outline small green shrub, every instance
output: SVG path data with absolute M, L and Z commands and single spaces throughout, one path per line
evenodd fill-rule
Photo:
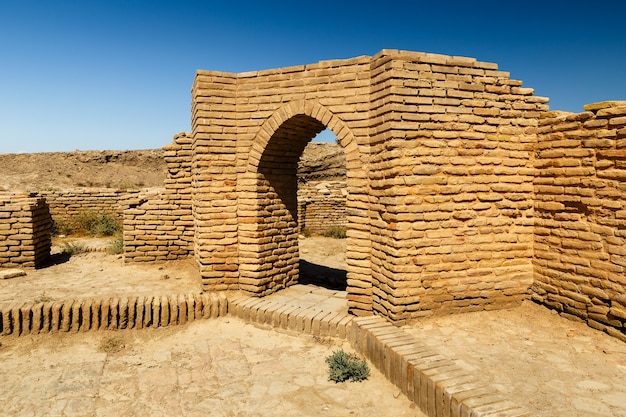
M 52 226 L 51 233 L 53 236 L 66 235 L 84 235 L 98 237 L 114 236 L 120 233 L 122 229 L 121 223 L 109 214 L 102 214 L 91 211 L 87 211 L 76 215 L 68 220 L 62 218 L 52 219 Z
M 79 232 L 91 236 L 113 236 L 121 231 L 121 224 L 109 214 L 101 214 L 89 211 L 89 212 L 80 213 L 72 220 L 75 226 L 74 229 Z
M 333 354 L 326 358 L 326 362 L 329 366 L 329 380 L 339 383 L 348 380 L 355 382 L 359 382 L 365 380 L 369 377 L 370 371 L 366 361 L 353 354 L 349 354 L 342 350 L 334 351 Z
M 106 249 L 106 253 L 113 255 L 122 254 L 124 250 L 124 242 L 123 237 L 124 236 L 120 235 L 114 239 L 110 242 Z
M 328 237 L 333 238 L 342 239 L 346 238 L 346 227 L 334 226 L 333 226 L 324 230 L 322 234 L 324 237 Z
M 87 250 L 86 246 L 84 244 L 77 242 L 65 242 L 61 247 L 61 253 L 66 254 L 71 256 L 86 252 Z
M 311 237 L 313 233 L 312 232 L 310 229 L 306 228 L 304 228 L 300 233 L 306 238 L 307 238 Z

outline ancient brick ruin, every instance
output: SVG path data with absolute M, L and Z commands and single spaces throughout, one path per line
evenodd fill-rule
M 334 132 L 347 157 L 347 180 L 333 191 L 343 207 L 347 229 L 347 304 L 354 315 L 378 314 L 397 324 L 431 314 L 511 307 L 530 298 L 573 318 L 626 340 L 626 323 L 626 102 L 595 103 L 579 114 L 548 111 L 547 98 L 538 97 L 495 65 L 466 58 L 385 49 L 376 55 L 239 74 L 198 70 L 192 89 L 192 132 L 179 134 L 165 149 L 168 175 L 164 191 L 153 195 L 134 195 L 124 200 L 125 259 L 129 262 L 154 261 L 195 256 L 206 291 L 237 291 L 262 298 L 299 281 L 298 235 L 308 218 L 298 198 L 297 165 L 305 145 L 325 127 Z M 300 189 L 300 200 L 318 203 L 315 191 Z
M 172 174 L 167 195 L 168 212 L 179 213 L 166 223 L 151 222 L 155 231 L 162 227 L 188 232 L 175 219 L 193 226 L 193 243 L 185 247 L 196 256 L 206 290 L 236 290 L 262 297 L 298 281 L 298 234 L 296 165 L 305 145 L 325 127 L 334 131 L 348 161 L 346 190 L 348 306 L 355 315 L 378 314 L 398 323 L 430 314 L 510 307 L 529 297 L 602 330 L 623 334 L 626 320 L 624 238 L 626 127 L 626 102 L 599 103 L 576 115 L 548 111 L 547 98 L 538 97 L 495 65 L 466 58 L 385 49 L 374 56 L 239 74 L 205 71 L 197 72 L 192 91 L 192 133 L 177 138 L 169 148 Z M 174 189 L 192 190 L 181 199 Z
M 345 151 L 347 163 L 348 281 L 348 302 L 351 312 L 360 315 L 375 312 L 397 322 L 436 312 L 511 306 L 528 297 L 533 278 L 532 252 L 533 236 L 533 154 L 539 117 L 547 108 L 547 99 L 539 97 L 493 65 L 472 59 L 409 52 L 383 51 L 376 56 L 240 74 L 198 71 L 192 91 L 192 187 L 195 230 L 195 254 L 207 289 L 239 290 L 262 297 L 298 281 L 298 236 L 295 167 L 305 145 L 324 128 L 332 129 Z
M 347 194 L 345 181 L 336 181 L 312 181 L 298 184 L 297 196 L 298 208 L 298 225 L 300 231 L 309 231 L 313 233 L 322 233 L 331 228 L 342 228 L 346 226 L 346 202 Z

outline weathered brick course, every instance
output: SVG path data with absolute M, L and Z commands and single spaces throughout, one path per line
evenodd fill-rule
M 167 176 L 164 189 L 146 194 L 129 195 L 122 201 L 124 220 L 124 258 L 126 262 L 145 262 L 180 259 L 193 255 L 194 234 L 193 229 L 191 169 L 192 163 L 192 140 L 189 134 L 185 133 L 175 135 L 173 143 L 164 147 L 164 157 L 167 168 Z
M 96 188 L 74 188 L 76 189 L 56 190 L 48 190 L 38 191 L 35 195 L 45 199 L 49 207 L 50 213 L 55 221 L 62 221 L 71 222 L 72 218 L 78 215 L 86 213 L 90 213 L 106 214 L 119 221 L 123 220 L 124 200 L 131 198 L 135 198 L 143 192 L 139 190 L 114 189 Z
M 298 223 L 300 231 L 306 229 L 312 232 L 320 233 L 332 227 L 345 227 L 347 223 L 346 214 L 346 204 L 347 194 L 345 181 L 311 181 L 304 183 L 299 183 L 297 191 L 298 211 Z

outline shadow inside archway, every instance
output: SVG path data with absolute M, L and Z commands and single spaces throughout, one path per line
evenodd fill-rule
M 305 260 L 300 260 L 300 269 L 299 284 L 310 284 L 333 290 L 345 291 L 347 288 L 347 275 L 346 270 L 333 268 L 317 264 L 311 263 Z

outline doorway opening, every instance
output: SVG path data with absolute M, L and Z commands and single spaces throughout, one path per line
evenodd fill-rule
M 299 283 L 310 284 L 334 290 L 345 291 L 347 287 L 346 258 L 346 202 L 347 198 L 346 177 L 346 160 L 344 150 L 338 143 L 337 138 L 329 128 L 319 133 L 305 148 L 298 164 L 298 212 L 300 272 Z
M 289 118 L 276 129 L 264 150 L 259 162 L 257 179 L 258 211 L 256 234 L 259 244 L 256 277 L 261 278 L 262 291 L 270 293 L 296 283 L 307 283 L 339 290 L 346 290 L 346 239 L 334 239 L 323 236 L 324 230 L 333 227 L 343 231 L 344 238 L 346 225 L 345 210 L 347 194 L 345 183 L 346 168 L 344 150 L 336 143 L 311 142 L 319 133 L 327 131 L 326 126 L 315 118 L 300 114 Z M 323 218 L 316 227 L 307 229 L 307 219 L 312 219 L 311 215 L 316 209 L 318 215 L 329 217 L 319 208 L 328 207 L 328 202 L 322 201 L 328 191 L 328 183 L 317 162 L 330 160 L 327 148 L 332 148 L 336 161 L 333 165 L 335 183 L 344 182 L 340 192 L 341 204 L 330 212 L 344 212 L 340 223 L 331 224 Z M 316 197 L 308 199 L 308 204 L 302 204 L 297 199 L 312 190 Z M 307 173 L 298 168 L 307 165 L 307 160 L 312 161 Z M 300 250 L 301 243 L 304 249 Z

